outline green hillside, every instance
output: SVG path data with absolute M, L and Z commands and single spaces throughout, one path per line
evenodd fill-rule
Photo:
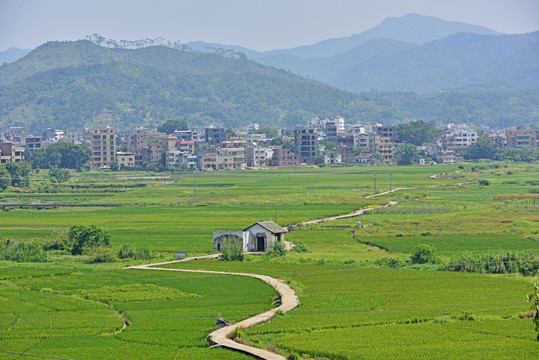
M 121 128 L 162 123 L 165 119 L 182 117 L 194 126 L 212 123 L 233 127 L 255 122 L 275 126 L 292 126 L 314 115 L 330 116 L 341 115 L 352 121 L 361 119 L 364 114 L 376 112 L 380 105 L 363 101 L 356 95 L 276 69 L 258 64 L 241 55 L 234 57 L 225 57 L 212 54 L 199 54 L 184 52 L 164 47 L 154 47 L 132 50 L 102 48 L 87 41 L 47 43 L 17 62 L 0 67 L 0 127 L 11 125 L 23 125 L 35 130 L 53 127 L 76 129 L 84 126 L 109 125 Z M 386 113 L 392 113 L 395 119 L 404 117 L 389 106 L 383 106 Z
M 43 45 L 16 62 L 0 66 L 0 129 L 10 126 L 24 126 L 32 132 L 52 127 L 76 131 L 84 127 L 111 126 L 124 130 L 138 126 L 156 125 L 172 118 L 183 118 L 192 126 L 214 124 L 229 127 L 239 127 L 256 121 L 264 126 L 291 127 L 305 122 L 312 116 L 344 116 L 348 122 L 395 124 L 414 119 L 422 119 L 440 124 L 464 122 L 495 127 L 502 127 L 535 124 L 539 121 L 539 91 L 486 88 L 463 89 L 421 94 L 409 92 L 371 92 L 355 94 L 333 88 L 320 82 L 251 61 L 241 54 L 231 53 L 226 56 L 181 51 L 165 47 L 151 47 L 134 50 L 104 48 L 87 41 L 53 42 Z M 326 63 L 325 70 L 328 74 L 351 59 L 344 57 L 338 63 Z M 376 47 L 371 52 L 387 51 Z

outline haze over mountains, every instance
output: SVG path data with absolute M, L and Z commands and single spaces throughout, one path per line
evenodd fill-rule
M 240 47 L 198 42 L 185 44 L 184 48 L 190 48 L 194 51 L 212 52 L 219 48 L 242 52 L 255 61 L 319 80 L 341 89 L 358 92 L 374 89 L 382 91 L 403 91 L 426 92 L 470 86 L 525 89 L 538 87 L 539 81 L 539 68 L 536 59 L 539 54 L 539 32 L 520 35 L 504 35 L 483 27 L 414 14 L 397 18 L 388 18 L 377 26 L 362 33 L 343 38 L 325 40 L 312 45 L 280 50 L 274 50 L 262 53 Z M 519 64 L 518 69 L 513 64 Z
M 23 125 L 37 129 L 54 126 L 69 129 L 85 126 L 110 125 L 122 127 L 157 124 L 169 118 L 183 118 L 193 125 L 214 123 L 229 126 L 239 126 L 254 122 L 274 126 L 293 126 L 313 116 L 344 116 L 349 121 L 396 123 L 416 118 L 441 122 L 466 122 L 494 126 L 539 122 L 539 32 L 517 35 L 503 35 L 482 27 L 417 15 L 407 15 L 400 18 L 389 18 L 371 30 L 344 38 L 326 40 L 310 46 L 260 52 L 239 47 L 197 42 L 183 44 L 174 49 L 157 45 L 134 50 L 105 48 L 86 41 L 46 43 L 15 62 L 0 66 L 0 125 Z M 291 73 L 314 79 L 309 80 Z

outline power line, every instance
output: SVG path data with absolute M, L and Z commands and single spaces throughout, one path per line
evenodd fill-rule
M 51 359 L 68 360 L 72 360 L 72 359 L 56 357 L 41 355 L 32 354 L 16 352 L 1 350 L 0 351 L 0 352 L 4 353 L 20 355 L 27 356 L 38 357 Z

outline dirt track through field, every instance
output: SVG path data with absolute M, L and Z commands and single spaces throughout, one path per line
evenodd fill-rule
M 247 328 L 271 320 L 277 311 L 286 312 L 293 310 L 299 306 L 299 300 L 297 295 L 291 287 L 281 280 L 266 275 L 200 270 L 173 269 L 157 267 L 163 265 L 181 262 L 217 258 L 221 255 L 219 254 L 205 256 L 188 258 L 184 259 L 158 263 L 128 267 L 125 269 L 157 270 L 202 273 L 241 276 L 253 277 L 266 283 L 273 287 L 280 295 L 281 299 L 281 305 L 268 311 L 216 330 L 209 334 L 208 338 L 212 347 L 224 347 L 252 355 L 260 359 L 275 360 L 287 360 L 283 356 L 276 354 L 267 350 L 256 348 L 235 342 L 229 338 L 236 328 Z
M 286 360 L 286 358 L 280 355 L 264 349 L 256 348 L 236 342 L 230 338 L 235 329 L 240 328 L 246 328 L 269 321 L 274 317 L 277 311 L 286 312 L 293 310 L 299 306 L 299 298 L 292 288 L 283 281 L 269 276 L 256 274 L 200 270 L 176 269 L 164 268 L 158 267 L 164 265 L 188 261 L 215 259 L 220 257 L 220 253 L 203 256 L 150 264 L 127 267 L 126 269 L 155 270 L 164 271 L 172 271 L 227 275 L 251 277 L 263 281 L 271 286 L 280 294 L 281 300 L 281 305 L 277 307 L 265 312 L 246 319 L 234 324 L 226 326 L 216 330 L 209 334 L 208 339 L 212 347 L 224 347 L 244 353 L 252 355 L 259 359 L 276 360 Z M 390 201 L 386 204 L 366 209 L 362 209 L 349 214 L 309 221 L 290 226 L 286 229 L 290 230 L 298 227 L 330 221 L 355 217 L 365 214 L 372 210 L 396 205 L 398 202 L 394 201 Z M 412 188 L 397 188 L 391 190 L 367 196 L 365 198 L 385 195 L 399 190 L 414 189 Z M 462 186 L 470 183 L 459 183 L 451 186 Z M 294 246 L 288 242 L 287 247 L 289 250 Z M 441 185 L 434 185 L 435 188 Z

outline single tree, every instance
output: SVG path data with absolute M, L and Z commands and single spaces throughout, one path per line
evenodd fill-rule
M 92 247 L 101 246 L 110 246 L 111 237 L 109 233 L 103 229 L 95 226 L 95 225 L 88 226 L 78 225 L 74 225 L 69 229 L 68 236 L 73 245 L 71 252 L 74 255 L 79 255 L 83 254 L 86 250 Z
M 227 139 L 229 139 L 236 136 L 236 132 L 231 128 L 227 128 L 225 131 L 225 132 Z
M 243 245 L 241 240 L 233 236 L 225 236 L 223 240 L 222 256 L 221 259 L 227 261 L 243 261 L 245 257 L 243 250 Z
M 181 119 L 170 119 L 165 122 L 158 127 L 158 131 L 163 133 L 170 134 L 175 133 L 173 132 L 177 130 L 181 131 L 190 129 L 188 124 L 185 120 Z
M 418 153 L 416 145 L 409 143 L 406 144 L 402 144 L 398 145 L 395 151 L 397 156 L 399 166 L 400 165 L 410 165 L 414 163 L 417 163 L 418 159 Z
M 422 120 L 417 120 L 407 123 L 401 124 L 397 126 L 397 135 L 399 140 L 406 143 L 410 143 L 419 146 L 424 143 L 435 142 L 440 135 L 440 131 L 434 126 L 430 123 Z
M 12 162 L 5 165 L 6 170 L 10 173 L 12 182 L 12 186 L 24 187 L 28 187 L 30 183 L 30 173 L 32 168 L 28 162 L 23 161 L 21 162 Z
M 0 191 L 6 190 L 5 189 L 9 186 L 10 186 L 12 182 L 11 175 L 6 169 L 5 166 L 0 166 Z
M 61 169 L 57 167 L 52 167 L 49 171 L 49 178 L 52 183 L 60 183 L 67 182 L 70 178 L 71 175 L 67 169 Z
M 498 147 L 495 142 L 490 139 L 487 134 L 478 138 L 475 143 L 467 147 L 466 151 L 464 153 L 464 157 L 467 159 L 496 159 L 498 152 Z
M 422 244 L 414 249 L 411 255 L 411 260 L 413 264 L 437 263 L 436 250 L 433 246 L 427 244 Z

